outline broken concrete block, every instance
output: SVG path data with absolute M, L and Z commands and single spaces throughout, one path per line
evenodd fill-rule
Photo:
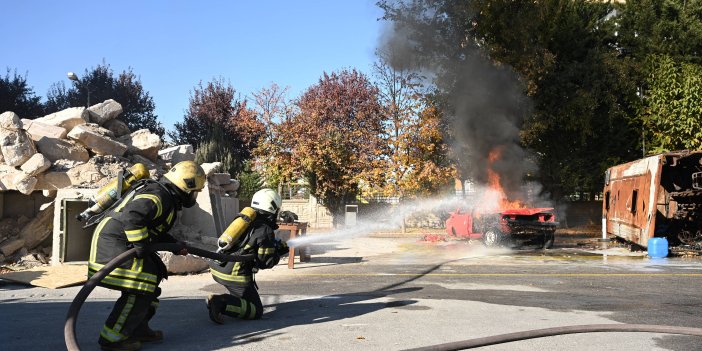
M 165 161 L 170 162 L 174 165 L 179 162 L 188 160 L 194 162 L 195 156 L 192 145 L 187 144 L 170 147 L 165 149 L 158 152 L 159 157 Z
M 123 111 L 122 105 L 112 99 L 108 99 L 101 103 L 96 104 L 89 107 L 89 114 L 90 122 L 95 123 L 102 125 L 108 121 L 113 119 L 120 115 Z
M 73 140 L 57 139 L 55 138 L 43 137 L 36 142 L 37 150 L 44 155 L 49 161 L 54 162 L 64 159 L 75 161 L 85 162 L 89 160 L 90 157 L 87 149 Z
M 204 259 L 190 255 L 183 256 L 174 254 L 170 252 L 158 252 L 167 268 L 168 272 L 177 274 L 194 273 L 200 272 L 210 267 Z
M 38 181 L 36 177 L 25 173 L 20 173 L 15 176 L 14 182 L 15 188 L 22 193 L 26 195 L 31 194 L 34 190 Z
M 209 177 L 221 168 L 221 162 L 213 162 L 211 163 L 205 163 L 201 164 L 201 166 L 205 172 L 206 176 Z
M 126 135 L 118 139 L 119 141 L 128 146 L 129 153 L 143 156 L 149 159 L 153 162 L 155 162 L 158 156 L 158 152 L 161 145 L 161 141 L 159 136 L 150 132 L 148 129 L 142 129 L 129 134 L 131 135 Z
M 24 163 L 20 168 L 23 172 L 32 176 L 36 176 L 51 167 L 51 163 L 42 153 L 37 153 Z
M 116 137 L 121 137 L 125 135 L 130 134 L 131 132 L 126 123 L 118 119 L 113 119 L 103 123 L 103 127 L 113 132 Z
M 237 180 L 232 179 L 232 181 L 228 184 L 220 185 L 223 191 L 228 192 L 234 192 L 238 190 L 240 185 L 240 182 Z
M 32 140 L 37 141 L 44 137 L 54 138 L 59 139 L 65 139 L 68 131 L 64 128 L 47 124 L 33 120 L 26 119 L 22 119 L 22 129 L 26 130 Z
M 157 165 L 146 157 L 139 155 L 131 155 L 130 160 L 133 164 L 140 163 L 144 164 L 148 169 L 153 169 L 157 168 Z
M 121 143 L 99 134 L 81 125 L 75 127 L 68 133 L 68 137 L 81 143 L 97 154 L 104 155 L 110 155 L 123 156 L 127 149 L 127 146 Z
M 53 231 L 53 225 L 54 205 L 52 202 L 50 205 L 37 214 L 37 216 L 27 223 L 20 232 L 19 236 L 24 242 L 24 248 L 33 249 L 51 235 Z
M 9 256 L 11 255 L 23 247 L 25 242 L 23 239 L 15 239 L 0 247 L 0 252 L 5 256 Z
M 40 118 L 34 119 L 34 121 L 64 128 L 69 132 L 76 126 L 84 124 L 89 120 L 89 112 L 83 107 L 72 107 Z
M 222 185 L 229 184 L 231 181 L 231 175 L 228 173 L 215 173 L 208 177 L 208 181 L 216 185 Z
M 66 173 L 70 179 L 71 185 L 82 185 L 80 186 L 89 185 L 93 185 L 101 181 L 105 176 L 100 170 L 100 168 L 95 164 L 90 162 L 83 164 L 79 165 L 67 171 Z
M 24 130 L 20 129 L 15 131 L 7 129 L 0 129 L 0 150 L 3 155 L 5 164 L 15 167 L 22 165 L 27 160 L 36 153 L 33 141 L 28 136 Z
M 20 118 L 15 112 L 8 111 L 0 114 L 0 128 L 5 129 L 16 131 L 22 128 L 22 124 Z
M 81 127 L 85 128 L 90 131 L 105 137 L 111 138 L 111 139 L 115 138 L 115 136 L 113 132 L 108 129 L 104 128 L 97 124 L 93 123 L 87 123 Z
M 70 187 L 74 184 L 71 183 L 71 178 L 69 177 L 67 172 L 46 172 L 37 176 L 37 183 L 35 187 L 36 189 L 47 190 L 55 190 Z

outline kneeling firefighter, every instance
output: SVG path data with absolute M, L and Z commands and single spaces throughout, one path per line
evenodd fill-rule
M 99 344 L 103 350 L 139 350 L 142 342 L 163 340 L 163 332 L 149 329 L 148 323 L 155 313 L 160 293 L 159 285 L 162 279 L 167 279 L 167 269 L 155 251 L 149 254 L 144 250 L 147 244 L 157 242 L 178 242 L 168 233 L 176 220 L 177 211 L 184 207 L 193 207 L 198 192 L 203 189 L 206 179 L 205 171 L 193 161 L 183 161 L 172 167 L 159 181 L 149 180 L 140 180 L 118 201 L 108 209 L 94 231 L 90 252 L 88 276 L 91 277 L 107 263 L 122 253 L 132 248 L 137 248 L 135 257 L 113 271 L 98 284 L 107 288 L 122 291 L 121 297 L 117 300 L 100 333 Z M 175 254 L 186 255 L 188 250 L 183 249 Z
M 276 221 L 277 215 L 282 203 L 280 195 L 272 189 L 262 189 L 255 193 L 252 198 L 251 208 L 245 208 L 239 216 L 245 218 L 249 223 L 245 230 L 233 238 L 225 233 L 220 238 L 218 251 L 227 254 L 256 254 L 256 260 L 244 262 L 229 262 L 225 264 L 210 260 L 210 271 L 215 281 L 227 288 L 230 294 L 211 295 L 206 299 L 210 318 L 213 322 L 220 324 L 224 323 L 223 315 L 244 319 L 260 319 L 263 313 L 263 307 L 254 278 L 254 273 L 261 269 L 269 269 L 278 264 L 280 257 L 289 251 L 288 246 L 274 236 L 274 230 L 278 228 Z M 242 218 L 237 218 L 232 224 L 236 223 Z

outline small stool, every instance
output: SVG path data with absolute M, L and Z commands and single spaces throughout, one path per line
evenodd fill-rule
M 276 237 L 286 241 L 297 237 L 306 235 L 307 223 L 305 222 L 293 222 L 295 223 L 284 224 L 280 224 L 277 232 L 276 233 Z M 295 251 L 297 250 L 300 258 L 300 262 L 308 262 L 310 258 L 306 248 L 299 248 L 289 247 L 288 269 L 294 269 L 294 263 Z M 290 232 L 289 236 L 282 233 L 284 232 Z

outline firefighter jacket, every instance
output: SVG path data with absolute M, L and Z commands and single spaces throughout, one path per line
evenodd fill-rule
M 259 269 L 268 269 L 274 267 L 280 261 L 280 242 L 274 237 L 274 230 L 278 228 L 274 221 L 262 216 L 257 216 L 251 224 L 244 235 L 244 239 L 236 245 L 223 253 L 228 254 L 256 254 L 256 259 L 244 262 L 228 262 L 221 264 L 214 261 L 210 261 L 210 271 L 213 276 L 214 280 L 223 285 L 230 285 L 238 283 L 250 283 L 253 279 L 253 273 Z
M 135 246 L 142 246 L 154 242 L 177 242 L 174 238 L 167 233 L 173 225 L 176 219 L 176 212 L 179 208 L 179 203 L 177 199 L 163 184 L 153 181 L 146 181 L 135 186 L 134 190 L 128 192 L 123 199 L 109 209 L 94 231 L 90 251 L 88 278 L 92 276 L 107 263 L 117 256 Z M 113 271 L 107 276 L 101 280 L 100 285 L 112 289 L 143 294 L 153 294 L 161 280 L 167 277 L 166 267 L 155 252 L 140 258 L 135 257 Z

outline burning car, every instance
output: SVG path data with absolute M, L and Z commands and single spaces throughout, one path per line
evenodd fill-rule
M 559 224 L 555 220 L 554 208 L 520 208 L 518 209 L 509 209 L 494 213 L 478 213 L 474 211 L 463 211 L 459 209 L 451 213 L 446 222 L 446 231 L 449 236 L 465 239 L 479 239 L 483 241 L 484 245 L 489 247 L 506 246 L 538 245 L 544 249 L 553 248 L 556 228 Z

